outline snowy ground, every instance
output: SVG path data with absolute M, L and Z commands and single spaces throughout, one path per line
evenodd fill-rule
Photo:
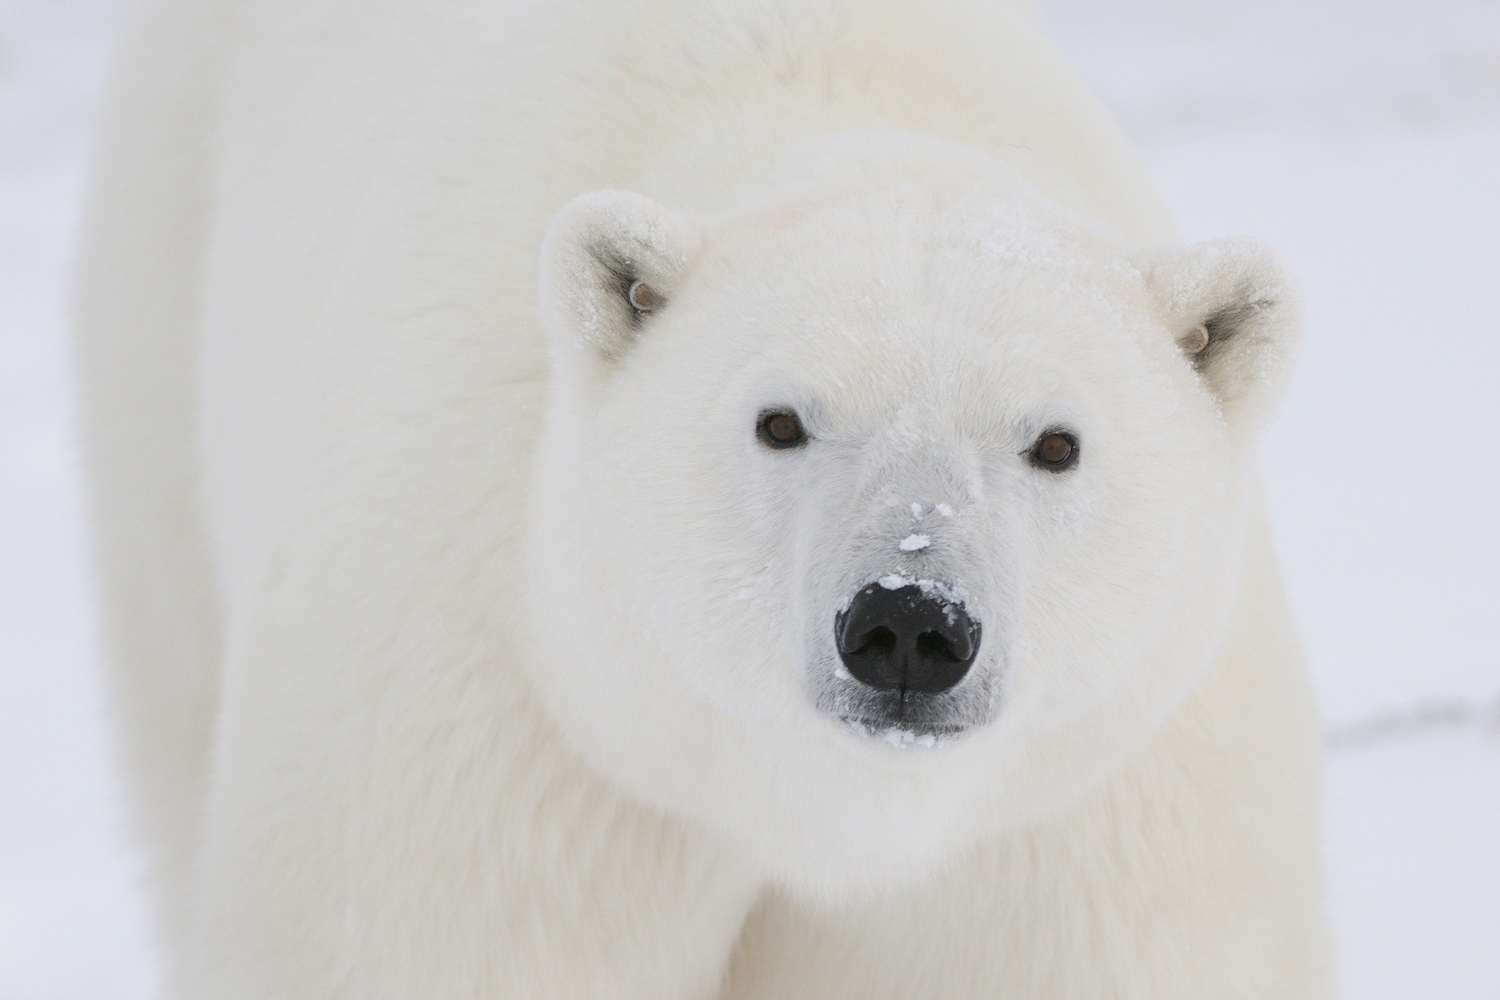
M 1500 626 L 1493 610 L 1500 587 L 1500 323 L 1492 299 L 1500 283 L 1500 9 L 1498 0 L 1038 0 L 1057 39 L 1119 114 L 1190 239 L 1244 232 L 1274 241 L 1304 282 L 1311 330 L 1296 383 L 1262 447 L 1280 550 L 1329 730 L 1325 833 L 1339 981 L 1346 1000 L 1491 1000 L 1500 995 Z M 69 412 L 64 286 L 79 204 L 88 127 L 116 20 L 116 0 L 0 0 L 0 804 L 0 1000 L 128 1000 L 152 996 L 158 968 L 138 883 L 138 860 L 119 835 L 120 801 L 104 719 Z

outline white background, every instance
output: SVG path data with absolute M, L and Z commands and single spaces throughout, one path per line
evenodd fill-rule
M 1338 979 L 1347 1000 L 1494 1000 L 1500 992 L 1500 368 L 1500 0 L 1040 0 L 1040 11 L 1061 46 L 1117 113 L 1189 239 L 1245 233 L 1273 241 L 1303 283 L 1310 330 L 1296 382 L 1261 444 L 1278 544 L 1330 739 L 1325 775 L 1325 841 Z M 152 997 L 160 969 L 135 854 L 121 834 L 122 803 L 106 719 L 71 415 L 66 287 L 92 119 L 119 19 L 116 0 L 0 0 L 0 1000 Z

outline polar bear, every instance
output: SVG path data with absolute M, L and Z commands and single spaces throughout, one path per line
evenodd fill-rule
M 1110 122 L 1019 10 L 962 0 L 555 0 L 372 5 L 344 0 L 156 1 L 136 19 L 101 142 L 78 303 L 83 412 L 116 700 L 141 837 L 152 852 L 176 994 L 187 997 L 999 997 L 1308 998 L 1323 993 L 1312 712 L 1258 497 L 1253 435 L 1284 379 L 1299 321 L 1288 279 L 1261 245 L 1231 239 L 1184 248 Z

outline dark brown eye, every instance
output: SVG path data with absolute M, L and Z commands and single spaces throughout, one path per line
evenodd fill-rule
M 627 297 L 633 308 L 640 312 L 649 312 L 661 304 L 661 295 L 654 289 L 640 280 L 636 280 L 629 286 Z
M 780 449 L 795 447 L 806 442 L 807 436 L 795 412 L 781 410 L 762 412 L 757 425 L 757 434 L 761 441 L 771 448 Z
M 1051 431 L 1040 437 L 1032 449 L 1031 458 L 1033 463 L 1050 471 L 1060 471 L 1069 467 L 1077 461 L 1077 445 L 1073 435 L 1059 431 Z

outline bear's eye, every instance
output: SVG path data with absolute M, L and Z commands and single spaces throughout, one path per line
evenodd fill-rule
M 782 449 L 800 446 L 807 441 L 807 436 L 796 413 L 792 411 L 779 409 L 766 411 L 760 414 L 757 425 L 757 435 L 764 444 L 775 449 Z
M 1078 451 L 1077 441 L 1072 434 L 1057 430 L 1051 430 L 1040 436 L 1029 453 L 1033 465 L 1055 472 L 1064 470 L 1077 463 Z
M 627 297 L 632 307 L 639 312 L 649 312 L 661 304 L 661 295 L 654 289 L 640 280 L 636 280 L 628 288 Z

